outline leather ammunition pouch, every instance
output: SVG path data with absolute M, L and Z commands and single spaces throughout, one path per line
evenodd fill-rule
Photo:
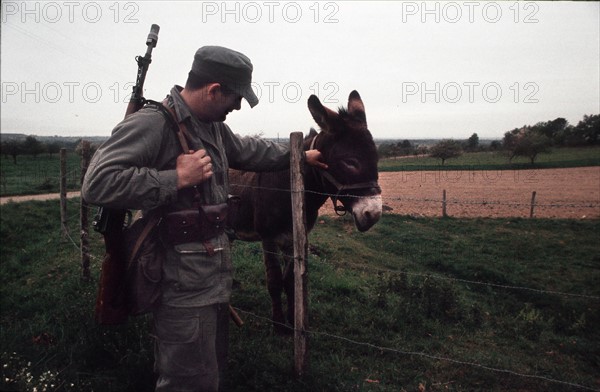
M 228 212 L 228 203 L 222 203 L 214 205 L 202 205 L 197 209 L 189 209 L 172 212 L 165 215 L 164 220 L 165 225 L 164 238 L 167 243 L 171 245 L 178 245 L 183 243 L 196 242 L 204 242 L 210 239 L 217 237 L 225 232 Z

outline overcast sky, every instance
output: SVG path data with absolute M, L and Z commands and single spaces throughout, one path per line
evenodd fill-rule
M 183 86 L 197 48 L 206 45 L 222 45 L 248 54 L 254 65 L 253 85 L 261 103 L 252 110 L 245 101 L 241 111 L 229 114 L 227 122 L 236 133 L 287 137 L 292 130 L 307 132 L 314 123 L 306 107 L 307 98 L 314 93 L 331 109 L 346 104 L 349 93 L 356 88 L 364 100 L 369 128 L 376 138 L 418 139 L 423 138 L 467 138 L 474 132 L 481 138 L 500 138 L 511 129 L 564 116 L 574 126 L 584 115 L 600 113 L 600 10 L 598 2 L 384 2 L 366 1 L 228 2 L 218 1 L 42 2 L 2 1 L 1 50 L 2 106 L 0 132 L 45 135 L 78 136 L 108 136 L 115 124 L 122 119 L 137 69 L 134 57 L 145 53 L 145 41 L 152 23 L 160 25 L 159 39 L 145 84 L 145 98 L 161 100 L 175 83 Z

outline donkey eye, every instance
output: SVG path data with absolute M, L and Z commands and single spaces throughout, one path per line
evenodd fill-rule
M 342 164 L 348 169 L 357 172 L 360 170 L 360 163 L 358 159 L 352 158 L 347 158 L 342 161 Z

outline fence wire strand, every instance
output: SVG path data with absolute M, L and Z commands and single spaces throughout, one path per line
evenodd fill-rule
M 313 330 L 306 330 L 305 333 L 318 337 L 334 339 L 358 346 L 366 347 L 375 350 L 408 356 L 415 356 L 437 361 L 441 361 L 519 377 L 563 385 L 584 390 L 595 391 L 600 391 L 599 389 L 535 374 L 527 374 L 508 369 L 499 368 L 471 361 L 465 361 L 439 355 L 416 351 L 410 351 L 399 348 L 381 346 L 373 343 L 360 341 L 350 338 L 330 333 Z M 436 275 L 394 270 L 382 267 L 365 266 L 345 263 L 352 268 L 367 271 L 371 270 L 379 273 L 402 274 L 419 277 L 453 281 L 461 283 L 479 285 L 509 290 L 522 290 L 545 294 L 599 300 L 600 296 L 564 292 L 527 287 L 506 285 L 450 277 L 442 275 Z M 445 200 L 434 198 L 418 198 L 383 196 L 383 201 L 392 201 L 422 203 L 440 203 L 466 205 L 499 205 L 520 207 L 532 205 L 530 203 L 516 202 L 486 201 L 464 200 L 451 199 Z M 600 201 L 584 201 L 579 204 L 575 203 L 563 203 L 555 202 L 535 204 L 535 207 L 560 208 L 600 208 Z M 230 187 L 238 187 L 256 190 L 262 190 L 291 193 L 291 189 L 260 187 L 249 185 L 231 183 Z M 239 312 L 248 316 L 275 324 L 279 324 L 269 318 L 242 309 L 234 308 Z M 81 248 L 78 243 L 70 234 L 69 230 L 65 230 L 66 236 L 71 244 L 81 253 Z M 334 197 L 339 195 L 308 190 L 304 192 L 329 197 Z M 344 195 L 344 197 L 359 198 L 371 198 L 374 196 L 364 196 Z M 101 257 L 91 254 L 90 258 L 97 261 L 102 261 Z M 87 210 L 96 210 L 98 207 L 86 205 Z M 73 175 L 77 169 L 73 168 L 66 175 Z M 79 213 L 68 216 L 69 220 L 76 218 Z M 285 255 L 293 260 L 294 256 Z M 283 323 L 285 327 L 293 329 Z M 280 257 L 279 253 L 274 253 Z
M 558 295 L 562 296 L 583 298 L 596 300 L 600 300 L 600 296 L 582 294 L 540 289 L 522 286 L 504 285 L 486 282 L 457 278 L 442 275 L 411 272 L 388 269 L 388 268 L 373 266 L 370 265 L 366 266 L 345 262 L 345 265 L 347 265 L 354 269 L 366 271 L 372 270 L 376 272 L 402 275 L 413 276 L 459 282 L 460 283 L 480 285 L 511 290 L 520 290 L 536 292 L 544 294 Z M 291 260 L 296 260 L 296 256 L 267 251 L 263 250 L 263 253 L 289 258 Z
M 313 330 L 306 330 L 302 332 L 315 336 L 334 339 L 358 346 L 366 347 L 384 352 L 384 351 L 407 356 L 416 356 L 425 358 L 431 360 L 440 361 L 482 369 L 497 373 L 502 373 L 523 378 L 538 380 L 567 386 L 584 390 L 600 392 L 600 390 L 583 385 L 539 375 L 522 373 L 513 370 L 494 367 L 471 361 L 465 361 L 443 356 L 416 351 L 409 351 L 396 348 L 381 346 L 373 343 L 360 341 L 331 333 Z M 261 316 L 249 311 L 234 306 L 235 310 L 248 316 L 275 324 L 280 325 L 295 331 L 296 329 L 286 324 L 276 322 L 268 317 Z M 526 288 L 506 286 L 490 284 L 485 285 L 497 286 L 505 288 L 522 289 L 554 294 L 569 295 L 572 294 Z M 398 271 L 389 271 L 384 269 L 384 272 L 394 272 L 425 277 L 436 277 L 424 274 L 409 273 Z M 67 236 L 74 247 L 81 252 L 81 248 L 67 231 Z M 465 280 L 449 278 L 439 276 L 436 278 L 463 281 Z M 100 260 L 102 259 L 94 255 L 90 255 L 90 259 Z M 595 299 L 599 298 L 592 296 L 584 296 L 575 294 L 575 296 L 589 297 Z M 465 281 L 469 283 L 486 284 L 481 282 L 477 282 Z
M 311 330 L 305 330 L 301 332 L 311 335 L 321 336 L 343 341 L 355 345 L 367 347 L 381 351 L 385 351 L 403 355 L 424 357 L 428 359 L 441 361 L 478 368 L 498 373 L 503 373 L 524 378 L 539 380 L 568 386 L 580 389 L 594 391 L 600 391 L 600 389 L 597 389 L 582 385 L 538 375 L 527 374 L 507 369 L 498 368 L 470 361 L 464 361 L 438 355 L 415 351 L 408 351 L 395 348 L 380 346 L 372 343 L 359 341 L 342 336 L 329 333 Z M 251 317 L 289 328 L 291 330 L 297 331 L 297 329 L 285 324 L 276 322 L 267 317 L 257 315 L 257 314 L 234 307 L 235 310 Z
M 451 199 L 446 200 L 434 198 L 416 198 L 393 196 L 382 196 L 383 201 L 415 202 L 436 203 L 441 203 L 463 205 L 496 205 L 520 207 L 526 206 L 531 206 L 531 203 L 518 202 L 486 201 L 465 200 Z M 577 208 L 600 208 L 600 201 L 585 201 L 580 204 L 570 203 L 561 203 L 557 202 L 549 203 L 534 203 L 535 207 L 541 207 L 560 208 L 564 207 Z M 265 187 L 243 184 L 231 183 L 230 186 L 250 189 L 255 190 L 260 190 L 278 192 L 284 192 L 291 193 L 291 189 Z M 303 192 L 328 197 L 339 197 L 339 194 L 335 194 L 310 190 L 306 190 Z M 367 196 L 349 195 L 343 194 L 343 197 L 357 199 L 371 199 L 377 196 Z

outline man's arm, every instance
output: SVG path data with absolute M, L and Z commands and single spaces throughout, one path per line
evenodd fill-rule
M 94 155 L 84 179 L 82 187 L 82 196 L 88 203 L 118 209 L 152 209 L 176 200 L 177 190 L 177 169 L 165 170 L 157 170 L 156 166 L 159 152 L 163 149 L 163 137 L 172 131 L 165 128 L 165 120 L 160 112 L 151 110 L 142 110 L 122 121 L 115 129 L 112 135 L 98 150 Z
M 223 138 L 230 166 L 233 169 L 249 171 L 259 171 L 282 170 L 289 168 L 290 158 L 289 146 L 259 138 L 253 137 L 242 137 L 233 134 L 229 127 L 223 124 L 225 129 L 223 131 Z M 327 169 L 327 165 L 321 161 L 322 157 L 321 153 L 317 150 L 310 150 L 306 152 L 306 163 L 310 165 Z

